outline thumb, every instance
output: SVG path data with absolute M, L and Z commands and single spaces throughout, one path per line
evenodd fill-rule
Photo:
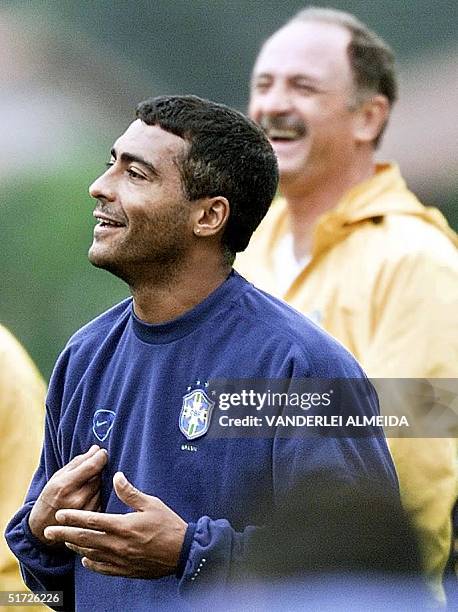
M 113 478 L 113 483 L 116 494 L 121 501 L 135 510 L 143 510 L 149 496 L 141 492 L 130 483 L 122 472 L 116 472 Z

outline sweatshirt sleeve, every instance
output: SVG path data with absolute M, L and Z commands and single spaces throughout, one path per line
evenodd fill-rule
M 241 532 L 236 531 L 226 519 L 213 520 L 207 516 L 203 516 L 195 523 L 190 523 L 186 533 L 179 566 L 177 574 L 180 580 L 180 591 L 182 595 L 199 597 L 204 591 L 207 598 L 212 590 L 216 590 L 218 594 L 234 580 L 238 577 L 249 550 L 250 539 L 258 528 L 254 526 L 248 526 Z

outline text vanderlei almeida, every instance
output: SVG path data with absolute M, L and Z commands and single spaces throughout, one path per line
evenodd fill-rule
M 330 408 L 332 400 L 333 390 L 321 393 L 278 393 L 269 391 L 260 393 L 252 390 L 243 390 L 237 393 L 220 393 L 218 400 L 218 408 L 225 413 L 219 415 L 218 423 L 222 427 L 320 427 L 409 427 L 407 416 L 385 415 L 371 415 L 313 414 L 247 414 L 243 416 L 232 417 L 226 412 L 232 408 L 245 408 L 254 410 L 259 413 L 264 410 L 277 407 L 290 408 L 298 408 L 304 411 L 308 411 L 312 408 Z

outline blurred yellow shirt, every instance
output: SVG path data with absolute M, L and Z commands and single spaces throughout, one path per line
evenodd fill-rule
M 26 352 L 9 331 L 0 325 L 0 430 L 1 434 L 0 455 L 0 591 L 28 591 L 21 578 L 17 561 L 8 548 L 4 536 L 5 527 L 9 520 L 22 505 L 33 475 L 38 465 L 43 439 L 45 396 L 45 385 L 40 375 Z M 18 606 L 0 606 L 1 611 L 14 611 L 31 612 L 35 610 L 46 610 L 43 606 Z

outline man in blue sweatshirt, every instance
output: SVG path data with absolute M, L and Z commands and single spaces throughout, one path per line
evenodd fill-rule
M 218 419 L 216 402 L 208 384 L 215 379 L 366 379 L 359 366 L 343 347 L 287 305 L 256 289 L 231 269 L 236 252 L 243 250 L 266 212 L 276 190 L 278 173 L 274 153 L 261 130 L 235 110 L 191 96 L 173 96 L 150 99 L 138 105 L 136 119 L 114 144 L 106 172 L 89 188 L 97 203 L 93 214 L 97 221 L 88 259 L 96 266 L 111 272 L 126 281 L 133 295 L 79 330 L 70 340 L 56 364 L 48 392 L 46 429 L 42 457 L 26 500 L 7 528 L 6 539 L 20 562 L 25 581 L 33 591 L 64 591 L 64 609 L 97 610 L 188 610 L 187 599 L 224 587 L 241 568 L 254 530 L 261 522 L 259 498 L 265 499 L 264 513 L 308 477 L 324 473 L 335 482 L 356 484 L 367 478 L 397 495 L 397 479 L 383 435 L 354 437 L 313 434 L 301 436 L 268 436 L 209 436 L 210 424 Z M 365 417 L 379 414 L 375 394 L 355 395 L 351 398 L 352 410 Z

